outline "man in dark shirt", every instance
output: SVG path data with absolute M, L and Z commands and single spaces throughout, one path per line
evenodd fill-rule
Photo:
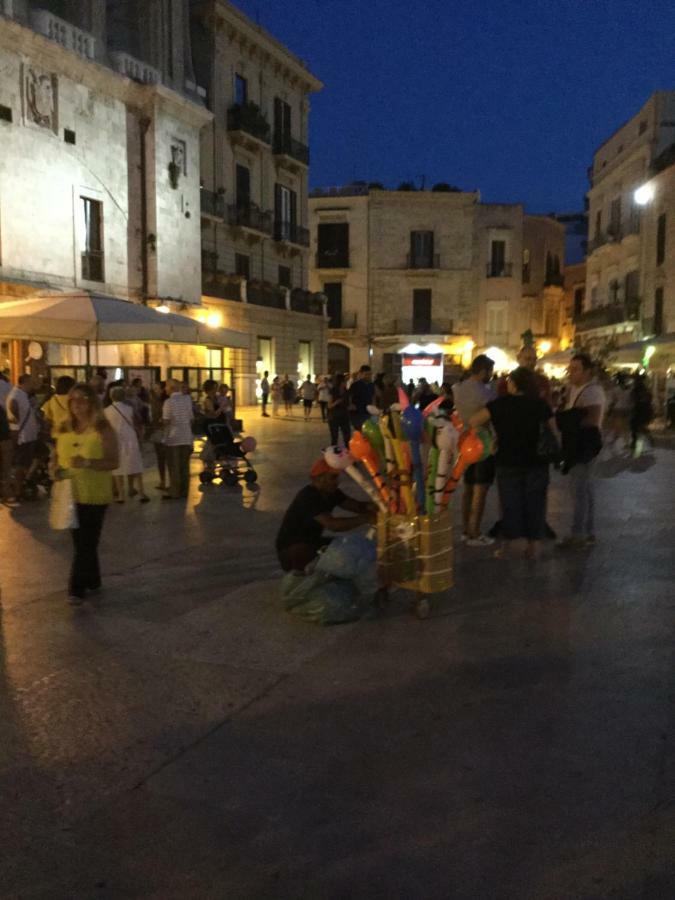
M 372 371 L 370 366 L 362 365 L 359 370 L 358 376 L 349 389 L 350 418 L 353 430 L 360 430 L 365 421 L 370 417 L 366 407 L 374 403 L 375 387 L 372 381 Z
M 324 529 L 334 532 L 344 532 L 375 521 L 376 511 L 372 503 L 358 501 L 346 496 L 338 487 L 340 471 L 329 467 L 323 458 L 315 463 L 311 471 L 311 483 L 300 490 L 286 512 L 276 539 L 276 550 L 283 571 L 302 571 L 318 554 L 321 548 L 330 541 L 322 536 Z M 349 517 L 337 517 L 332 514 L 336 506 L 356 514 Z

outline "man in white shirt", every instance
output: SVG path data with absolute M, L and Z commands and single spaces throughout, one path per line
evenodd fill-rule
M 317 389 L 315 384 L 311 381 L 311 377 L 309 374 L 300 387 L 300 395 L 303 401 L 304 415 L 304 420 L 308 421 L 310 417 L 313 404 L 316 397 Z
M 34 389 L 34 380 L 32 375 L 24 374 L 19 377 L 17 385 L 12 388 L 6 397 L 6 408 L 11 437 L 14 444 L 14 472 L 17 496 L 20 496 L 24 481 L 33 464 L 39 432 L 39 422 L 31 399 Z
M 464 477 L 463 506 L 463 529 L 462 540 L 469 546 L 487 546 L 494 543 L 494 539 L 481 533 L 481 527 L 486 501 L 487 494 L 495 476 L 495 458 L 491 456 L 468 467 Z M 455 407 L 466 429 L 472 416 L 487 405 L 496 396 L 490 384 L 494 368 L 494 361 L 484 354 L 480 354 L 473 360 L 468 378 L 453 386 L 453 398 Z
M 189 490 L 189 467 L 193 444 L 192 424 L 193 418 L 193 405 L 190 395 L 182 392 L 182 384 L 173 378 L 167 382 L 168 399 L 164 402 L 162 416 L 165 427 L 166 460 L 169 477 L 169 489 L 162 499 L 170 499 L 187 498 Z
M 574 507 L 571 535 L 560 542 L 559 547 L 586 547 L 595 544 L 595 501 L 594 478 L 595 459 L 602 445 L 600 430 L 603 422 L 606 400 L 604 391 L 593 377 L 593 362 L 587 354 L 579 353 L 572 358 L 569 367 L 569 380 L 566 410 L 578 409 L 582 411 L 579 446 L 586 451 L 569 469 L 570 487 Z

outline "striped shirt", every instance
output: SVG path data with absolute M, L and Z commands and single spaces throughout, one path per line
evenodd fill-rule
M 164 403 L 162 416 L 167 428 L 165 442 L 166 446 L 179 446 L 192 445 L 193 439 L 191 424 L 193 420 L 193 414 L 192 401 L 190 395 L 174 392 Z

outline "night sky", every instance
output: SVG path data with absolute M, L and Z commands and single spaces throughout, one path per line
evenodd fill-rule
M 448 182 L 466 190 L 479 189 L 485 202 L 524 202 L 529 212 L 574 211 L 582 208 L 593 150 L 638 109 L 655 89 L 675 89 L 675 2 L 666 0 L 417 0 L 235 0 L 237 6 L 301 57 L 326 86 L 311 99 L 311 186 L 339 185 L 358 178 L 395 187 L 402 181 Z

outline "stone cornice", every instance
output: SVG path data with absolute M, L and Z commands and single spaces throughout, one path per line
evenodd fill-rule
M 98 63 L 87 60 L 62 47 L 57 43 L 14 21 L 0 18 L 0 48 L 31 60 L 40 67 L 78 83 L 140 111 L 150 112 L 153 108 L 158 108 L 193 127 L 200 128 L 212 120 L 213 116 L 208 110 L 164 85 L 146 85 L 140 84 Z
M 281 43 L 261 27 L 255 24 L 239 10 L 226 0 L 205 0 L 193 9 L 209 27 L 214 27 L 226 36 L 231 42 L 236 43 L 253 58 L 257 57 L 264 63 L 269 65 L 291 85 L 301 85 L 305 93 L 319 92 L 323 87 L 323 83 L 311 73 L 304 63 Z

